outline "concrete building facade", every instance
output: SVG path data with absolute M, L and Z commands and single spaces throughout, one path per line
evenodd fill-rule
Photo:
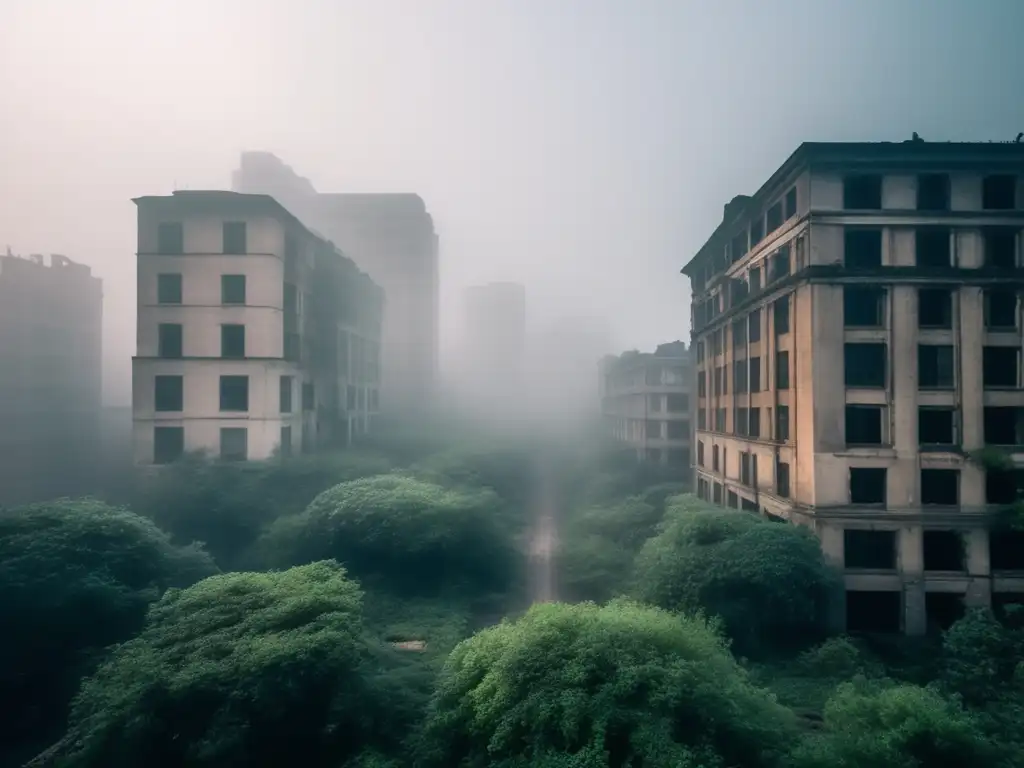
M 814 528 L 826 554 L 844 573 L 845 591 L 835 621 L 850 630 L 900 630 L 914 635 L 951 623 L 967 605 L 999 605 L 1024 599 L 1024 536 L 995 525 L 997 511 L 1016 497 L 1021 471 L 987 471 L 973 457 L 982 449 L 996 450 L 1019 468 L 1024 460 L 1021 294 L 1024 283 L 1024 144 L 936 144 L 917 141 L 891 144 L 803 144 L 752 197 L 737 197 L 726 206 L 723 221 L 683 271 L 692 284 L 692 347 L 695 351 L 696 491 L 716 504 L 755 511 Z
M 423 200 L 416 194 L 322 193 L 273 154 L 265 152 L 243 152 L 239 169 L 234 172 L 232 182 L 235 192 L 270 195 L 311 228 L 345 252 L 382 287 L 388 297 L 382 333 L 383 386 L 381 396 L 382 409 L 389 413 L 415 411 L 429 403 L 437 385 L 439 334 L 439 293 L 438 236 Z
M 691 464 L 690 451 L 691 440 L 690 395 L 692 376 L 686 344 L 678 341 L 657 346 L 655 353 L 626 352 L 616 357 L 605 357 L 600 364 L 599 382 L 602 414 L 611 435 L 635 452 L 637 460 L 668 467 L 688 475 Z
M 213 191 L 192 191 L 138 199 L 138 279 L 137 354 L 133 361 L 133 437 L 135 461 L 140 464 L 165 464 L 188 452 L 201 451 L 226 460 L 253 460 L 349 444 L 368 431 L 379 406 L 380 368 L 380 333 L 384 292 L 334 247 L 314 234 L 270 196 Z
M 9 251 L 0 257 L 0 504 L 13 504 L 91 492 L 99 439 L 102 398 L 102 283 L 87 267 L 60 255 L 19 257 Z

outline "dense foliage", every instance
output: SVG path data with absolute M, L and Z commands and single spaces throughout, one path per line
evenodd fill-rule
M 0 612 L 5 630 L 0 634 L 0 706 L 6 714 L 0 727 L 0 744 L 9 749 L 38 738 L 62 721 L 63 710 L 82 674 L 91 668 L 101 648 L 131 637 L 141 626 L 148 606 L 170 587 L 188 585 L 215 572 L 212 560 L 199 549 L 177 547 L 150 521 L 131 512 L 90 499 L 62 500 L 0 511 Z
M 522 619 L 485 630 L 455 648 L 441 675 L 426 727 L 429 766 L 528 767 L 659 765 L 699 768 L 736 765 L 751 767 L 778 765 L 793 736 L 794 718 L 766 692 L 753 686 L 731 656 L 716 632 L 703 621 L 624 602 L 614 602 L 602 607 L 592 604 L 535 606 Z

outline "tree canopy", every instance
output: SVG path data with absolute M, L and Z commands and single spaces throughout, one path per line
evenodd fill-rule
M 678 616 L 621 600 L 601 607 L 591 603 L 535 605 L 523 618 L 481 631 L 455 648 L 442 672 L 425 730 L 425 765 L 505 768 L 535 766 L 546 768 L 651 765 L 710 768 L 738 765 L 753 768 L 778 764 L 792 736 L 793 717 L 766 692 L 752 685 L 715 631 L 701 619 Z

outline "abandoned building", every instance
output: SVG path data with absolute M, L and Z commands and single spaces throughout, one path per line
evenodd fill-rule
M 836 622 L 850 631 L 902 631 L 914 635 L 947 626 L 968 606 L 1024 601 L 1024 534 L 1001 526 L 998 512 L 1018 497 L 1021 469 L 986 470 L 977 457 L 981 448 L 999 452 L 1010 466 L 1024 463 L 1024 394 L 1021 374 L 1024 200 L 1024 145 L 1008 143 L 916 143 L 803 143 L 754 195 L 732 199 L 712 236 L 682 270 L 692 285 L 692 345 L 696 374 L 696 491 L 707 501 L 809 526 L 817 533 L 826 555 L 844 571 L 845 597 L 836 604 Z
M 188 452 L 202 451 L 224 460 L 256 460 L 348 444 L 369 431 L 379 405 L 380 367 L 380 332 L 384 298 L 382 290 L 331 244 L 316 236 L 271 197 L 219 191 L 184 191 L 169 196 L 137 197 L 138 221 L 137 355 L 133 360 L 133 439 L 136 464 L 166 464 Z
M 690 388 L 692 376 L 689 366 L 689 354 L 683 341 L 659 345 L 654 353 L 626 352 L 616 357 L 608 356 L 601 361 L 599 379 L 602 415 L 612 436 L 636 452 L 637 459 L 678 469 L 681 474 L 688 475 L 690 470 L 691 423 L 690 418 Z

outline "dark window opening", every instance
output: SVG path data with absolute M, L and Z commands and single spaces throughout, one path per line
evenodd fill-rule
M 920 328 L 931 328 L 948 329 L 952 327 L 953 304 L 953 293 L 951 289 L 937 288 L 923 289 L 918 289 L 918 323 Z
M 279 380 L 279 409 L 280 413 L 285 414 L 291 413 L 293 406 L 292 402 L 293 384 L 293 376 L 281 376 Z
M 659 439 L 662 437 L 661 430 L 661 422 L 654 420 L 644 420 L 644 434 L 646 439 Z
M 750 343 L 760 342 L 761 336 L 761 312 L 759 308 L 751 311 L 748 317 L 748 338 Z
M 1018 368 L 1019 348 L 1008 346 L 984 346 L 983 351 L 983 386 L 987 388 L 1016 388 L 1018 383 Z
M 916 266 L 927 268 L 946 268 L 951 266 L 951 243 L 950 230 L 946 228 L 929 228 L 917 228 L 915 240 Z
M 733 237 L 730 244 L 731 257 L 734 262 L 739 260 L 747 253 L 747 233 L 743 232 Z
M 689 431 L 689 424 L 685 421 L 671 420 L 666 422 L 667 426 L 666 438 L 672 440 L 677 440 L 684 439 L 687 435 Z
M 733 382 L 735 394 L 743 394 L 747 393 L 748 386 L 747 375 L 748 371 L 747 366 L 747 362 L 744 358 L 733 363 Z
M 280 437 L 278 449 L 279 455 L 284 458 L 291 457 L 293 453 L 292 430 L 292 426 L 282 426 L 280 430 Z
M 1000 529 L 989 533 L 990 564 L 993 571 L 1019 571 L 1024 570 L 1024 531 Z
M 797 192 L 796 187 L 792 187 L 786 194 L 784 202 L 784 215 L 787 220 L 796 215 L 797 211 Z
M 937 633 L 946 631 L 966 613 L 962 594 L 953 592 L 925 592 L 925 609 L 928 633 Z
M 237 304 L 244 305 L 246 302 L 246 275 L 221 275 L 221 284 L 222 304 Z
M 761 279 L 761 267 L 751 267 L 749 275 L 749 289 L 751 293 L 754 293 L 761 290 L 762 286 Z
M 715 445 L 712 448 L 712 470 L 716 472 L 720 472 L 720 451 L 719 446 Z
M 181 324 L 173 324 L 163 323 L 158 326 L 158 356 L 162 358 L 181 358 L 183 355 L 183 328 Z
M 1007 470 L 989 469 L 985 474 L 985 498 L 987 504 L 1000 505 L 1011 505 L 1018 501 L 1024 491 L 1024 471 L 1015 469 Z
M 902 624 L 902 593 L 898 591 L 857 591 L 847 590 L 846 595 L 846 630 L 851 633 L 877 633 L 894 634 L 900 632 Z
M 885 289 L 873 287 L 846 286 L 843 289 L 843 311 L 845 327 L 866 327 L 875 328 L 884 326 L 884 303 Z
M 959 471 L 951 469 L 922 469 L 920 473 L 921 495 L 921 504 L 926 505 L 932 505 L 955 506 L 959 504 Z
M 181 255 L 184 251 L 183 224 L 180 222 L 167 222 L 158 224 L 157 237 L 157 253 L 163 255 Z
M 181 304 L 183 295 L 182 284 L 182 274 L 159 274 L 157 280 L 157 299 L 159 304 Z
M 919 388 L 952 388 L 955 384 L 954 361 L 954 348 L 950 345 L 929 345 L 919 344 L 918 349 L 918 370 Z
M 697 443 L 697 460 L 698 466 L 705 467 L 705 460 L 704 443 L 701 441 Z
M 249 404 L 249 383 L 248 376 L 230 375 L 220 376 L 219 387 L 220 412 L 244 412 L 248 410 Z
M 882 177 L 878 175 L 860 175 L 856 176 L 847 176 L 843 182 L 843 205 L 846 210 L 880 210 L 882 206 Z
M 737 408 L 735 412 L 733 433 L 742 436 L 747 436 L 748 420 L 748 412 L 747 408 Z
M 925 571 L 963 571 L 965 567 L 965 550 L 963 537 L 960 532 L 948 530 L 924 530 L 923 535 L 923 559 Z
M 790 298 L 788 295 L 780 298 L 773 303 L 774 326 L 776 335 L 787 334 L 790 330 Z
M 171 463 L 182 457 L 184 453 L 184 427 L 154 427 L 154 464 L 166 464 Z
M 761 357 L 753 357 L 749 359 L 749 370 L 748 383 L 750 392 L 755 393 L 761 391 Z
M 747 328 L 745 319 L 740 319 L 733 322 L 731 327 L 732 331 L 733 342 L 734 348 L 743 348 L 746 344 L 746 332 Z
M 713 483 L 713 488 L 712 492 L 713 496 L 713 503 L 720 505 L 722 504 L 723 490 L 723 486 L 719 483 Z
M 234 427 L 232 428 L 221 428 L 220 433 L 220 459 L 227 461 L 245 461 L 247 458 L 247 429 Z
M 850 471 L 849 480 L 850 504 L 885 504 L 887 495 L 886 488 L 887 469 L 881 468 L 852 467 Z
M 956 412 L 954 409 L 934 407 L 919 407 L 918 412 L 919 445 L 937 445 L 947 446 L 955 444 L 955 416 Z
M 772 282 L 779 280 L 791 274 L 791 250 L 789 244 L 783 246 L 769 258 L 769 281 Z
M 785 405 L 778 405 L 776 412 L 776 440 L 781 441 L 788 441 L 790 432 L 789 427 L 789 407 Z
M 982 184 L 982 206 L 984 210 L 1013 210 L 1016 206 L 1016 176 L 1007 174 L 998 174 L 985 177 Z
M 315 393 L 314 384 L 306 382 L 302 386 L 302 407 L 304 411 L 311 411 L 315 409 Z
M 720 408 L 715 410 L 715 431 L 722 433 L 726 432 L 726 416 L 727 412 L 725 408 Z
M 240 324 L 223 324 L 221 327 L 221 357 L 236 359 L 245 357 L 245 326 Z
M 776 491 L 779 496 L 785 498 L 789 498 L 790 494 L 790 465 L 784 462 L 776 461 Z
M 748 433 L 750 437 L 756 438 L 760 438 L 760 408 L 749 408 L 749 414 Z
M 763 240 L 764 236 L 764 223 L 761 217 L 751 222 L 749 229 L 749 246 L 751 250 L 755 248 L 757 244 Z
M 183 410 L 183 377 L 179 375 L 157 375 L 154 379 L 154 406 L 156 412 L 179 412 Z
M 766 230 L 769 235 L 781 227 L 784 220 L 783 214 L 782 201 L 779 201 L 769 208 L 766 215 Z
M 984 243 L 984 263 L 986 267 L 998 269 L 1014 269 L 1016 265 L 1016 238 L 1017 230 L 1005 227 L 986 228 L 983 233 Z
M 882 234 L 880 229 L 846 228 L 844 232 L 844 265 L 849 269 L 874 269 L 882 266 Z
M 666 407 L 668 412 L 675 413 L 686 413 L 689 409 L 689 401 L 688 394 L 672 393 L 667 395 L 666 400 Z
M 739 455 L 740 461 L 740 482 L 747 486 L 752 486 L 752 455 L 748 452 L 744 452 Z
M 788 351 L 781 351 L 776 353 L 776 390 L 788 390 L 790 385 L 789 356 Z
M 896 549 L 896 532 L 852 529 L 844 529 L 844 566 L 849 569 L 894 570 L 897 562 Z
M 984 441 L 986 445 L 1005 446 L 1011 446 L 1024 445 L 1024 408 L 1009 406 L 985 406 L 983 413 L 983 421 Z
M 849 387 L 878 388 L 884 388 L 886 384 L 887 360 L 886 362 L 887 348 L 885 343 L 845 343 L 844 348 L 844 371 L 845 385 Z
M 846 444 L 851 446 L 878 445 L 883 444 L 883 408 L 879 406 L 867 405 L 846 405 L 845 413 Z
M 1017 293 L 1011 289 L 999 289 L 986 290 L 984 296 L 985 327 L 990 330 L 1011 329 L 1017 328 Z
M 739 503 L 737 494 L 734 491 L 730 490 L 727 493 L 727 507 L 729 508 L 738 509 Z
M 1001 623 L 1006 624 L 1010 622 L 1014 615 L 1021 616 L 1019 612 L 1024 606 L 1024 592 L 1006 592 L 1002 593 L 992 592 L 992 612 Z
M 245 222 L 223 222 L 223 254 L 239 255 L 247 253 L 247 230 Z
M 917 209 L 924 211 L 944 211 L 950 209 L 950 184 L 948 174 L 927 174 L 918 177 L 917 200 Z

